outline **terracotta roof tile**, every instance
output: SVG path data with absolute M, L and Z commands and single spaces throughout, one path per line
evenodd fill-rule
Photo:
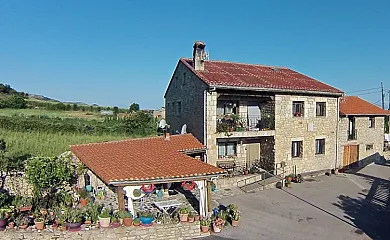
M 243 87 L 267 89 L 306 91 L 320 92 L 342 94 L 342 91 L 305 75 L 285 67 L 278 67 L 250 64 L 205 60 L 205 71 L 195 71 L 192 64 L 193 60 L 191 59 L 182 58 L 181 61 L 209 86 L 216 86 Z
M 205 148 L 192 134 L 186 134 L 182 135 L 171 135 L 169 140 L 165 140 L 165 137 L 155 137 L 143 138 L 109 142 L 84 144 L 71 146 L 71 150 L 86 166 L 103 180 L 107 184 L 113 181 L 134 180 L 149 180 L 208 175 L 224 173 L 224 170 L 195 159 L 186 155 L 183 151 L 194 150 L 205 150 Z
M 356 96 L 346 96 L 340 100 L 340 115 L 390 115 L 390 111 L 386 110 L 384 110 L 375 105 L 368 102 Z

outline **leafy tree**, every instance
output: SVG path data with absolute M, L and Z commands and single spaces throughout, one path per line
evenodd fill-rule
M 16 95 L 11 95 L 11 96 L 2 101 L 0 105 L 1 105 L 1 108 L 8 108 L 19 109 L 23 109 L 27 107 L 26 101 L 22 96 Z
M 129 112 L 131 113 L 136 112 L 140 110 L 140 108 L 139 104 L 135 103 L 132 103 L 129 108 Z
M 72 107 L 73 112 L 74 111 L 78 111 L 79 109 L 78 105 L 75 103 L 74 103 Z
M 102 107 L 98 106 L 97 109 L 97 110 L 99 113 L 102 109 Z
M 113 107 L 113 112 L 114 116 L 117 116 L 119 113 L 119 108 L 116 106 Z

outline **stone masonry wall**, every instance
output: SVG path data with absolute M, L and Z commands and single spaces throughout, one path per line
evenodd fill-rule
M 349 119 L 346 117 L 340 117 L 338 138 L 339 144 L 338 160 L 337 167 L 343 165 L 343 160 L 344 146 L 350 144 L 359 144 L 359 160 L 376 160 L 376 158 L 383 155 L 384 129 L 384 117 L 375 117 L 375 128 L 369 128 L 369 116 L 362 116 L 360 117 L 355 117 L 355 127 L 357 131 L 357 139 L 352 141 L 348 141 L 348 133 Z M 366 144 L 373 144 L 373 150 L 366 150 Z M 374 159 L 368 159 L 372 157 Z
M 311 172 L 334 168 L 336 160 L 336 134 L 338 114 L 337 107 L 338 102 L 336 97 L 299 96 L 295 95 L 275 95 L 275 162 L 279 163 L 285 160 L 286 164 L 286 174 L 293 173 L 295 165 L 297 173 Z M 291 153 L 292 145 L 292 141 L 303 141 L 303 157 L 292 158 Z M 304 117 L 294 117 L 292 113 L 292 105 L 293 101 L 304 101 Z M 315 155 L 315 139 L 325 138 L 325 154 Z M 326 116 L 316 116 L 316 102 L 326 102 Z
M 204 127 L 204 92 L 207 88 L 206 84 L 202 81 L 191 71 L 186 67 L 183 63 L 179 62 L 166 92 L 165 101 L 166 120 L 170 127 L 171 133 L 180 132 L 183 125 L 186 124 L 188 133 L 192 133 L 197 139 L 203 143 L 204 139 L 203 131 Z M 181 114 L 178 113 L 178 102 L 181 102 Z
M 79 240 L 111 239 L 128 240 L 156 240 L 160 239 L 169 240 L 176 240 L 191 239 L 210 234 L 204 234 L 200 232 L 200 227 L 199 223 L 181 223 L 179 224 L 165 224 L 161 225 L 155 224 L 150 227 L 124 227 L 104 229 L 100 229 L 85 231 L 74 232 L 66 231 L 58 231 L 52 232 L 44 231 L 40 232 L 29 230 L 7 230 L 0 233 L 0 239 L 14 240 L 19 239 L 42 240 L 49 239 L 56 239 L 60 240 L 64 239 Z

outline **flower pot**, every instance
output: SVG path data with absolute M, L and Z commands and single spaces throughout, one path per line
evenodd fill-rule
M 207 233 L 209 230 L 209 226 L 201 226 L 201 230 L 203 233 Z
M 110 217 L 106 218 L 100 218 L 99 216 L 99 225 L 104 228 L 106 228 L 110 227 Z
M 22 229 L 26 229 L 28 227 L 27 223 L 26 225 L 20 225 L 19 228 Z
M 15 225 L 15 223 L 13 222 L 9 222 L 8 225 L 9 228 L 13 229 Z
M 22 206 L 24 207 L 20 207 L 19 209 L 21 212 L 30 211 L 31 211 L 32 207 L 33 206 Z
M 88 202 L 88 199 L 82 199 L 84 198 L 80 199 L 80 205 L 82 206 L 86 206 Z
M 113 222 L 112 224 L 111 222 L 111 227 L 114 228 L 120 227 L 121 226 L 120 222 Z
M 213 225 L 213 230 L 216 234 L 217 233 L 221 232 L 222 228 L 217 226 L 214 224 Z
M 89 225 L 93 222 L 92 221 L 88 220 L 87 220 L 83 223 Z
M 188 214 L 180 214 L 180 221 L 183 222 L 187 222 L 188 220 Z
M 154 221 L 154 217 L 142 217 L 141 215 L 140 220 L 143 226 L 151 226 L 152 224 L 153 219 Z
M 141 223 L 139 222 L 133 222 L 133 225 L 136 226 L 140 226 Z
M 40 221 L 40 222 L 35 221 L 35 228 L 38 230 L 43 230 L 44 228 L 44 221 Z
M 78 230 L 82 224 L 81 222 L 77 223 L 67 223 L 68 230 L 71 231 Z
M 231 224 L 233 227 L 237 227 L 239 222 L 238 220 L 233 220 L 232 219 Z
M 127 226 L 127 227 L 132 225 L 132 218 L 124 218 L 123 221 L 124 225 Z
M 194 221 L 199 221 L 200 220 L 200 216 L 198 215 L 197 214 L 194 218 Z
M 194 221 L 194 217 L 188 217 L 188 222 L 193 223 Z

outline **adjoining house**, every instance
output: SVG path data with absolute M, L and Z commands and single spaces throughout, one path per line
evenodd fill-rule
M 124 189 L 129 200 L 128 209 L 132 210 L 131 192 L 127 192 L 128 186 L 136 186 L 129 189 L 140 189 L 144 186 L 154 184 L 162 184 L 178 182 L 193 181 L 196 183 L 200 191 L 199 207 L 201 216 L 205 216 L 210 211 L 211 191 L 211 186 L 210 181 L 221 175 L 226 174 L 224 170 L 203 162 L 202 159 L 205 152 L 205 147 L 193 136 L 189 134 L 171 136 L 167 136 L 143 138 L 109 142 L 72 145 L 71 150 L 75 157 L 84 164 L 89 170 L 84 178 L 79 179 L 79 183 L 81 187 L 89 186 L 96 190 L 103 190 L 107 204 L 112 204 L 114 208 L 124 209 L 126 205 L 124 195 Z
M 338 135 L 339 146 L 338 161 L 336 167 L 347 167 L 356 165 L 361 166 L 374 161 L 383 156 L 383 152 L 385 136 L 384 131 L 384 117 L 390 115 L 390 111 L 384 110 L 356 96 L 346 96 L 340 100 L 340 119 Z
M 232 171 L 240 171 L 256 166 L 280 174 L 312 172 L 333 169 L 337 158 L 337 141 L 338 103 L 343 92 L 333 87 L 288 68 L 261 65 L 208 60 L 204 42 L 194 42 L 192 59 L 184 58 L 179 59 L 165 94 L 166 119 L 172 133 L 179 132 L 182 126 L 186 123 L 187 130 L 207 146 L 206 162 Z

